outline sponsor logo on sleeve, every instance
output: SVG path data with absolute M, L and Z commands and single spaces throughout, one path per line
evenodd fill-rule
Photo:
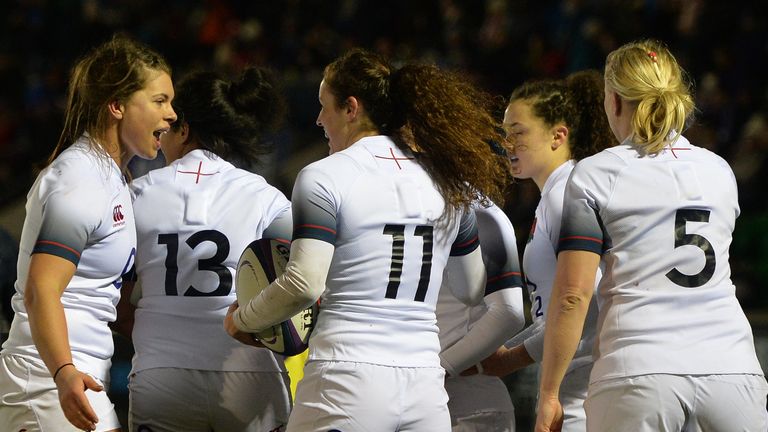
M 120 226 L 125 225 L 125 216 L 124 216 L 122 208 L 123 208 L 122 204 L 119 204 L 114 206 L 113 211 L 113 228 L 116 227 Z

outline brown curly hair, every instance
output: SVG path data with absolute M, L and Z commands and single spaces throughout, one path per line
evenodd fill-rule
M 468 207 L 473 201 L 485 202 L 489 199 L 502 205 L 509 176 L 508 161 L 492 151 L 491 144 L 502 142 L 504 137 L 498 121 L 494 117 L 494 99 L 470 84 L 457 74 L 439 70 L 436 66 L 409 64 L 395 70 L 382 56 L 360 49 L 353 49 L 327 66 L 324 73 L 324 80 L 340 105 L 344 104 L 348 97 L 353 96 L 362 102 L 373 125 L 379 133 L 391 136 L 398 145 L 412 148 L 416 158 L 433 180 L 448 206 L 455 209 Z
M 519 100 L 528 101 L 534 115 L 539 118 L 549 127 L 560 121 L 567 126 L 570 132 L 568 140 L 571 158 L 577 161 L 617 144 L 616 140 L 610 129 L 603 107 L 604 95 L 604 82 L 601 74 L 593 69 L 574 73 L 562 80 L 544 80 L 527 82 L 515 90 L 510 97 L 510 103 Z

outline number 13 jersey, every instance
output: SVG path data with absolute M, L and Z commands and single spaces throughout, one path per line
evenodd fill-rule
M 598 341 L 591 381 L 652 373 L 699 374 L 762 373 L 756 355 L 750 326 L 735 296 L 735 288 L 730 279 L 729 250 L 736 218 L 739 213 L 735 177 L 726 162 L 710 151 L 691 145 L 683 136 L 656 156 L 641 156 L 634 147 L 625 143 L 583 160 L 574 168 L 566 189 L 559 250 L 586 250 L 601 254 L 605 267 L 598 289 L 599 296 Z
M 430 177 L 410 152 L 404 152 L 388 137 L 376 136 L 362 139 L 343 151 L 338 152 L 303 169 L 296 180 L 292 200 L 294 207 L 294 238 L 313 238 L 333 244 L 335 249 L 321 302 L 319 318 L 310 340 L 309 360 L 341 360 L 404 367 L 440 367 L 438 354 L 440 350 L 435 314 L 435 306 L 445 266 L 450 255 L 464 255 L 478 247 L 477 229 L 473 214 L 458 213 L 452 220 L 440 219 L 446 204 Z
M 290 221 L 290 204 L 283 194 L 269 184 L 260 176 L 235 167 L 228 162 L 206 151 L 198 149 L 190 152 L 166 167 L 152 171 L 132 183 L 138 240 L 136 267 L 141 294 L 135 316 L 133 339 L 136 354 L 133 360 L 133 371 L 161 367 L 169 367 L 221 371 L 253 371 L 272 372 L 284 369 L 271 352 L 242 344 L 226 334 L 222 323 L 227 309 L 235 300 L 235 268 L 242 252 L 250 242 L 263 236 L 267 227 L 272 232 L 284 216 Z M 290 225 L 288 221 L 282 237 L 290 236 Z

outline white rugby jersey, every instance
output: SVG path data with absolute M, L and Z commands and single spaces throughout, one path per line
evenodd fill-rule
M 451 375 L 455 375 L 487 357 L 521 328 L 524 323 L 522 307 L 522 282 L 514 228 L 502 210 L 494 204 L 486 208 L 476 205 L 473 206 L 477 219 L 478 231 L 487 278 L 485 290 L 485 301 L 475 306 L 468 306 L 457 299 L 450 288 L 451 278 L 445 278 L 440 291 L 436 310 L 440 342 L 443 349 L 441 356 L 443 365 Z M 474 326 L 489 310 L 490 305 L 509 312 L 503 314 L 506 322 L 494 324 L 493 328 L 479 328 Z M 509 314 L 519 318 L 519 322 L 514 323 Z M 494 302 L 502 303 L 494 306 Z
M 107 323 L 116 319 L 116 305 L 119 300 L 123 274 L 132 266 L 135 252 L 136 236 L 129 190 L 125 180 L 117 164 L 107 154 L 98 154 L 90 148 L 84 136 L 64 151 L 40 173 L 27 196 L 26 216 L 21 239 L 17 270 L 16 292 L 12 301 L 15 314 L 9 337 L 3 346 L 3 353 L 25 356 L 33 360 L 41 358 L 32 338 L 23 299 L 32 253 L 44 253 L 58 256 L 73 262 L 77 267 L 73 277 L 62 294 L 61 301 L 64 309 L 73 361 L 78 369 L 93 374 L 102 380 L 107 377 L 113 352 L 112 333 Z
M 532 327 L 523 342 L 531 358 L 540 363 L 543 356 L 546 315 L 554 281 L 557 259 L 556 254 L 559 237 L 564 194 L 568 178 L 576 163 L 570 159 L 554 170 L 546 180 L 541 192 L 541 197 L 536 209 L 534 219 L 523 255 L 523 268 L 531 304 Z M 593 298 L 589 308 L 582 336 L 573 359 L 569 366 L 568 371 L 591 363 L 597 323 L 597 300 Z M 597 271 L 596 285 L 602 275 Z
M 309 360 L 339 360 L 408 367 L 439 367 L 440 348 L 435 320 L 435 306 L 443 274 L 449 255 L 465 255 L 478 247 L 477 230 L 473 212 L 459 215 L 452 220 L 440 219 L 446 204 L 428 175 L 410 152 L 404 152 L 387 136 L 375 136 L 361 139 L 348 148 L 310 165 L 300 172 L 293 191 L 294 219 L 294 238 L 313 238 L 333 244 L 335 249 L 321 302 L 319 318 L 310 340 Z
M 168 367 L 223 371 L 282 371 L 283 366 L 270 351 L 245 345 L 228 336 L 222 325 L 228 307 L 236 300 L 235 277 L 236 266 L 242 252 L 249 243 L 265 236 L 290 240 L 290 203 L 281 192 L 271 186 L 260 176 L 235 167 L 226 161 L 204 150 L 194 150 L 166 167 L 152 171 L 132 183 L 138 242 L 136 258 L 137 284 L 141 289 L 132 337 L 136 353 L 133 360 L 133 372 L 149 368 Z
M 736 218 L 739 213 L 735 178 L 728 164 L 710 151 L 692 145 L 681 136 L 675 143 L 657 155 L 643 157 L 627 142 L 581 161 L 573 171 L 567 186 L 559 250 L 585 250 L 601 254 L 605 266 L 599 289 L 598 343 L 591 381 L 653 373 L 686 374 L 724 374 L 737 373 L 762 374 L 755 352 L 751 328 L 735 296 L 735 288 L 730 279 L 729 250 Z

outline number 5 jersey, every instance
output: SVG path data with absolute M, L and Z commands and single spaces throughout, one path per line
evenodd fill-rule
M 626 142 L 578 162 L 566 186 L 559 250 L 586 250 L 601 254 L 605 269 L 598 287 L 599 299 L 598 338 L 591 381 L 654 373 L 690 375 L 705 374 L 763 374 L 755 353 L 751 329 L 735 295 L 735 288 L 730 278 L 729 247 L 739 211 L 735 178 L 727 162 L 710 151 L 691 145 L 683 136 L 657 155 L 644 156 Z

